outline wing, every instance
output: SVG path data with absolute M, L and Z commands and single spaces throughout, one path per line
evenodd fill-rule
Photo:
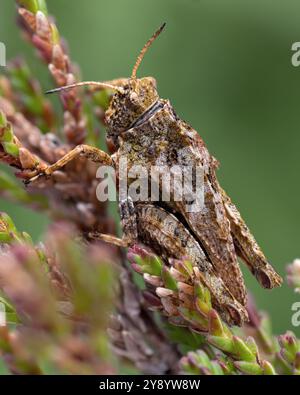
M 226 286 L 238 301 L 245 306 L 246 302 L 246 292 L 243 277 L 238 263 L 230 226 L 223 200 L 215 175 L 215 171 L 217 162 L 209 153 L 204 143 L 196 131 L 184 122 L 180 120 L 177 124 L 178 131 L 173 133 L 173 138 L 169 138 L 174 141 L 176 135 L 178 140 L 176 146 L 185 146 L 185 162 L 191 161 L 191 164 L 195 164 L 202 167 L 203 172 L 204 190 L 204 207 L 197 212 L 188 212 L 186 208 L 186 202 L 176 202 L 176 211 L 180 212 L 184 217 L 193 233 L 197 238 L 211 261 L 216 271 L 222 279 Z M 179 163 L 184 162 L 181 158 L 177 158 Z

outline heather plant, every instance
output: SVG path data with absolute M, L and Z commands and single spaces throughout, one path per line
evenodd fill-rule
M 7 325 L 0 327 L 0 356 L 11 373 L 18 374 L 109 374 L 127 371 L 156 374 L 239 375 L 243 374 L 262 375 L 288 374 L 295 375 L 300 374 L 300 342 L 291 331 L 278 337 L 273 334 L 269 317 L 257 309 L 251 296 L 248 305 L 249 323 L 240 328 L 229 327 L 212 306 L 210 292 L 201 281 L 199 270 L 183 257 L 166 261 L 143 245 L 136 245 L 126 253 L 121 249 L 90 238 L 91 232 L 116 234 L 117 226 L 107 204 L 96 200 L 96 165 L 83 158 L 74 161 L 48 179 L 41 178 L 26 187 L 23 185 L 38 171 L 55 162 L 77 145 L 84 143 L 99 147 L 101 140 L 99 131 L 103 130 L 103 115 L 112 92 L 104 89 L 70 90 L 60 93 L 63 116 L 63 124 L 24 59 L 19 58 L 9 62 L 6 73 L 0 76 L 0 161 L 16 170 L 14 174 L 0 170 L 0 195 L 14 202 L 23 204 L 47 214 L 52 222 L 42 242 L 35 244 L 29 235 L 16 228 L 12 219 L 5 213 L 0 214 L 0 301 L 5 308 Z M 65 41 L 61 37 L 53 17 L 49 14 L 44 0 L 19 0 L 17 4 L 18 20 L 23 36 L 35 49 L 41 61 L 47 66 L 54 83 L 58 87 L 79 81 L 79 68 L 71 61 Z M 287 282 L 299 292 L 300 286 L 299 260 L 288 266 Z

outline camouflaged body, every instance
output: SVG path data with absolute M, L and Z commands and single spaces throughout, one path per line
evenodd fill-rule
M 142 165 L 150 170 L 151 166 L 192 166 L 197 165 L 202 166 L 204 173 L 204 201 L 205 205 L 204 209 L 197 213 L 189 213 L 186 209 L 186 201 L 174 202 L 174 191 L 171 190 L 170 202 L 164 202 L 165 206 L 169 208 L 170 212 L 177 213 L 181 215 L 204 248 L 219 274 L 234 296 L 240 303 L 245 304 L 245 290 L 240 269 L 238 265 L 230 230 L 230 225 L 226 216 L 221 194 L 214 183 L 214 162 L 196 131 L 191 128 L 177 117 L 169 101 L 162 100 L 163 108 L 159 110 L 141 125 L 122 133 L 120 140 L 119 154 L 127 158 L 129 170 L 133 165 Z
M 150 172 L 151 166 L 201 166 L 204 174 L 204 207 L 198 212 L 188 212 L 186 208 L 186 200 L 174 201 L 174 189 L 170 191 L 170 202 L 156 202 L 153 206 L 162 207 L 169 215 L 174 215 L 179 225 L 188 231 L 195 243 L 195 249 L 199 248 L 204 252 L 206 259 L 212 266 L 209 273 L 220 278 L 225 285 L 222 292 L 231 294 L 240 305 L 239 318 L 234 319 L 240 324 L 246 319 L 246 292 L 243 277 L 237 260 L 238 256 L 242 257 L 258 280 L 265 288 L 271 288 L 280 284 L 281 279 L 269 264 L 261 250 L 242 219 L 238 211 L 219 185 L 216 176 L 217 161 L 209 153 L 203 141 L 195 130 L 177 116 L 169 101 L 160 99 L 156 89 L 156 82 L 152 77 L 135 80 L 124 83 L 125 94 L 117 92 L 112 99 L 111 105 L 106 114 L 108 129 L 108 136 L 113 139 L 117 150 L 113 157 L 117 169 L 121 157 L 127 158 L 128 169 L 140 164 Z M 178 236 L 174 227 L 173 242 L 174 256 L 178 255 L 181 251 L 178 245 Z M 156 222 L 156 228 L 152 228 L 152 232 L 156 231 L 156 237 L 164 238 L 162 230 L 165 225 Z M 145 241 L 145 235 L 141 235 L 141 242 Z M 191 259 L 195 261 L 195 257 L 189 255 Z M 196 262 L 200 264 L 198 257 Z M 157 232 L 160 226 L 161 231 Z

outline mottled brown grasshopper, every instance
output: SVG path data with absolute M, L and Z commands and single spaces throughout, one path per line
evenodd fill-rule
M 148 48 L 163 29 L 164 24 L 151 38 L 143 48 L 134 66 L 131 78 L 115 80 L 108 82 L 83 82 L 55 89 L 48 92 L 57 92 L 85 85 L 112 89 L 114 93 L 105 116 L 107 127 L 107 136 L 114 151 L 112 157 L 96 148 L 85 145 L 78 146 L 57 162 L 38 174 L 32 181 L 41 175 L 50 176 L 76 157 L 82 155 L 102 165 L 111 165 L 121 174 L 119 166 L 121 157 L 127 157 L 129 167 L 138 164 L 148 169 L 158 163 L 170 164 L 180 166 L 189 165 L 202 167 L 204 174 L 204 208 L 197 212 L 189 212 L 186 208 L 186 200 L 174 200 L 174 187 L 170 192 L 170 200 L 154 202 L 133 202 L 130 198 L 120 203 L 120 211 L 124 235 L 122 240 L 110 235 L 99 235 L 99 238 L 121 246 L 130 246 L 137 242 L 145 243 L 166 260 L 171 257 L 188 256 L 194 265 L 198 266 L 205 284 L 211 292 L 213 304 L 228 323 L 240 325 L 247 320 L 246 303 L 246 292 L 244 282 L 237 258 L 241 257 L 253 274 L 264 288 L 272 288 L 281 284 L 281 279 L 268 262 L 233 203 L 218 183 L 215 172 L 219 164 L 208 151 L 203 141 L 195 130 L 177 116 L 169 101 L 160 98 L 157 91 L 155 78 L 150 77 L 136 78 L 137 70 Z

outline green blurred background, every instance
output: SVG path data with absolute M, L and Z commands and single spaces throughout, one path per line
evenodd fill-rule
M 140 75 L 151 75 L 157 78 L 160 95 L 171 100 L 178 114 L 200 132 L 210 151 L 222 163 L 218 175 L 222 185 L 237 205 L 270 260 L 280 273 L 284 275 L 286 263 L 300 255 L 299 234 L 300 227 L 299 182 L 300 163 L 299 159 L 300 141 L 299 107 L 300 103 L 300 69 L 291 65 L 291 44 L 300 40 L 300 2 L 296 0 L 180 0 L 90 0 L 83 1 L 59 0 L 48 0 L 49 12 L 54 14 L 61 33 L 68 40 L 72 56 L 80 65 L 83 79 L 105 80 L 129 75 L 138 52 L 155 29 L 163 22 L 167 21 L 167 29 L 148 53 L 139 71 Z M 0 0 L 0 40 L 7 45 L 7 58 L 24 55 L 35 71 L 45 90 L 53 86 L 46 69 L 37 62 L 31 47 L 22 41 L 15 23 L 15 9 L 13 0 Z M 275 332 L 281 332 L 292 328 L 299 337 L 300 329 L 291 327 L 291 304 L 297 300 L 296 295 L 285 285 L 280 289 L 269 292 L 261 289 L 252 277 L 246 273 L 246 281 L 261 308 L 269 311 L 272 316 Z M 13 217 L 20 229 L 28 231 L 38 240 L 47 224 L 45 217 L 0 200 L 1 210 L 5 210 Z

